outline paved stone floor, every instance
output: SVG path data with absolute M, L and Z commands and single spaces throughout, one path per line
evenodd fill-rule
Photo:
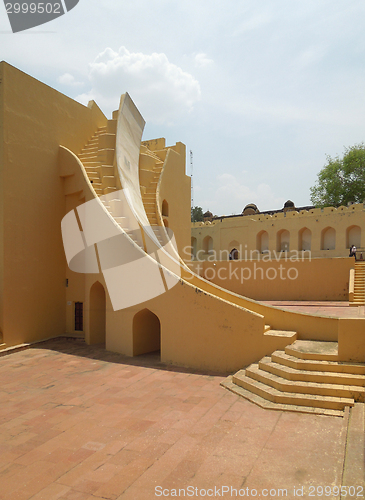
M 264 304 L 272 305 L 279 308 L 296 312 L 302 312 L 310 314 L 326 316 L 349 318 L 365 317 L 365 306 L 359 306 L 355 307 L 349 306 L 349 302 L 301 301 L 263 301 Z
M 256 498 L 310 498 L 310 487 L 341 486 L 346 437 L 346 419 L 341 418 L 264 410 L 220 387 L 221 375 L 196 373 L 159 363 L 157 355 L 129 358 L 108 352 L 99 347 L 91 347 L 76 339 L 55 339 L 0 357 L 0 500 L 87 500 L 104 499 L 143 500 L 182 497 L 199 498 L 206 496 L 229 498 L 253 498 L 256 490 Z M 331 489 L 330 499 L 339 498 Z

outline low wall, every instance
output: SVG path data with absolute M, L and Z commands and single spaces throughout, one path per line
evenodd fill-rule
M 354 267 L 354 259 L 348 258 L 320 258 L 297 260 L 284 259 L 267 261 L 219 261 L 215 262 L 205 261 L 190 262 L 189 267 L 200 276 L 217 285 L 238 294 L 255 300 L 336 301 L 349 301 L 349 270 Z

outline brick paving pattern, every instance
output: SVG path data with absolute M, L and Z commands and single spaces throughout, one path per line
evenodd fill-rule
M 74 339 L 55 339 L 0 358 L 0 500 L 91 500 L 100 499 L 147 500 L 159 498 L 155 493 L 166 490 L 162 498 L 174 498 L 174 488 L 194 491 L 192 498 L 203 498 L 203 489 L 216 488 L 222 496 L 222 485 L 237 489 L 224 494 L 224 498 L 242 498 L 242 489 L 256 489 L 259 495 L 262 488 L 274 489 L 287 488 L 287 498 L 294 499 L 293 488 L 304 487 L 304 498 L 308 498 L 308 485 L 341 485 L 346 435 L 346 427 L 342 418 L 264 410 L 222 388 L 219 384 L 225 377 L 217 374 L 193 373 L 187 370 L 161 364 L 156 356 L 129 358 L 106 351 L 100 347 L 86 346 L 83 341 Z

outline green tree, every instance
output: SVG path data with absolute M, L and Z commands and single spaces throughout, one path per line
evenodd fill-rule
M 203 221 L 204 219 L 203 215 L 203 211 L 201 207 L 197 206 L 191 208 L 191 222 L 196 222 Z
M 319 173 L 315 186 L 310 188 L 312 204 L 319 207 L 347 205 L 350 202 L 362 203 L 365 198 L 365 144 L 361 143 L 345 149 L 344 156 L 341 158 L 338 156 L 334 158 L 327 156 L 327 163 Z

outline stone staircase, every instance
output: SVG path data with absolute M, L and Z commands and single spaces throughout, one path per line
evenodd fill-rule
M 355 264 L 354 290 L 354 293 L 352 305 L 365 305 L 365 261 L 356 261 Z
M 229 377 L 220 384 L 226 388 L 263 408 L 278 410 L 296 411 L 304 413 L 344 416 L 345 407 L 352 407 L 355 402 L 365 402 L 365 364 L 346 363 L 337 361 L 338 357 L 338 346 L 336 342 L 303 341 L 297 340 L 291 345 L 286 346 L 284 350 L 278 350 L 272 353 L 271 357 L 266 357 Z
M 147 153 L 155 162 L 153 166 L 152 172 L 152 176 L 149 183 L 142 192 L 142 199 L 145 209 L 148 220 L 160 244 L 163 246 L 164 244 L 163 232 L 158 228 L 161 224 L 158 217 L 157 210 L 157 188 L 159 180 L 162 170 L 163 166 L 163 162 L 160 157 L 150 150 L 143 146 L 144 153 Z
M 117 190 L 116 183 L 116 179 L 114 173 L 115 135 L 117 120 L 108 120 L 107 126 L 101 127 L 97 130 L 81 151 L 78 156 L 80 160 L 83 164 L 87 173 L 89 179 L 92 184 L 96 194 L 100 196 Z
M 116 133 L 117 119 L 114 111 L 112 120 L 108 120 L 107 125 L 98 129 L 80 152 L 78 156 L 84 167 L 95 192 L 97 196 L 101 197 L 117 191 L 117 179 L 115 175 L 114 161 L 115 151 Z M 109 195 L 107 200 L 102 197 L 102 203 L 118 224 L 139 247 L 144 250 L 143 241 L 139 230 L 130 229 L 128 222 L 128 216 L 126 216 L 126 210 L 121 199 Z

